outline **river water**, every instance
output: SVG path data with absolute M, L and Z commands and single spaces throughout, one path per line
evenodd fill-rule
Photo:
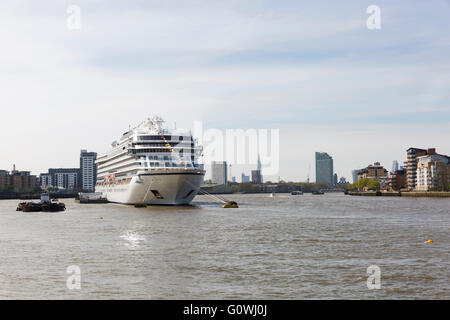
M 68 209 L 65 213 L 23 213 L 15 211 L 18 201 L 0 201 L 0 299 L 449 299 L 450 269 L 450 199 L 355 197 L 338 194 L 292 196 L 288 194 L 278 194 L 272 198 L 265 194 L 248 195 L 226 195 L 228 199 L 238 201 L 239 209 L 223 209 L 206 196 L 197 196 L 190 207 L 157 207 L 139 208 L 110 204 L 79 204 L 70 199 L 64 200 Z M 380 267 L 381 288 L 369 290 L 367 284 L 367 268 L 372 265 Z M 78 266 L 80 273 L 73 283 L 80 283 L 81 289 L 68 289 L 68 266 Z M 429 239 L 435 240 L 430 244 L 423 243 Z

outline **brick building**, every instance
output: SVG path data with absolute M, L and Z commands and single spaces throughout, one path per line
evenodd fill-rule
M 389 187 L 394 190 L 400 190 L 406 188 L 406 183 L 407 185 L 406 178 L 406 170 L 404 169 L 393 171 L 389 177 Z
M 32 175 L 31 175 L 29 171 L 17 171 L 15 170 L 11 172 L 10 177 L 11 181 L 10 183 L 13 188 L 14 191 L 18 192 L 23 191 L 27 191 L 32 189 L 38 187 L 38 180 L 36 176 Z
M 388 171 L 382 166 L 381 166 L 379 162 L 376 162 L 372 165 L 370 165 L 363 169 L 359 170 L 358 175 L 358 180 L 361 179 L 365 178 L 370 179 L 375 178 L 381 180 L 386 180 L 388 176 Z
M 16 192 L 29 191 L 34 188 L 38 187 L 38 179 L 35 175 L 31 175 L 29 171 L 19 171 L 14 169 L 10 173 L 4 170 L 0 170 L 0 189 L 10 188 Z

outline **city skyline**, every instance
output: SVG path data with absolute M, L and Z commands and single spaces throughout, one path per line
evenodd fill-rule
M 43 3 L 38 6 L 15 1 L 3 1 L 0 5 L 0 16 L 3 26 L 0 82 L 3 88 L 0 102 L 5 122 L 0 130 L 3 136 L 14 138 L 5 140 L 0 161 L 0 169 L 10 170 L 15 163 L 20 170 L 28 170 L 37 175 L 52 167 L 70 168 L 77 166 L 78 150 L 85 148 L 101 154 L 108 150 L 111 142 L 119 137 L 127 128 L 154 114 L 160 114 L 170 123 L 176 122 L 179 127 L 192 128 L 195 120 L 202 120 L 208 128 L 226 129 L 273 128 L 280 129 L 280 171 L 272 176 L 264 176 L 265 180 L 277 181 L 279 175 L 283 180 L 306 181 L 309 169 L 314 163 L 314 152 L 323 150 L 334 156 L 335 172 L 351 181 L 351 171 L 377 161 L 390 169 L 393 160 L 405 161 L 405 150 L 411 147 L 425 148 L 431 144 L 444 154 L 450 154 L 450 147 L 446 138 L 450 133 L 450 79 L 449 2 L 445 1 L 413 1 L 403 4 L 380 1 L 376 3 L 381 9 L 381 30 L 369 30 L 366 26 L 368 4 L 357 1 L 327 4 L 327 11 L 322 5 L 303 2 L 273 4 L 269 1 L 241 1 L 198 3 L 190 1 L 171 3 L 129 1 L 125 4 L 115 1 L 80 1 L 75 4 L 81 8 L 81 24 L 79 30 L 68 30 L 67 3 Z M 242 170 L 233 164 L 233 173 L 250 172 L 253 164 Z
M 235 172 L 241 170 L 238 176 L 241 176 L 247 173 L 251 174 L 254 169 L 254 165 L 233 165 L 239 169 L 234 168 Z M 267 175 L 262 174 L 261 176 L 268 181 L 274 182 L 279 180 L 297 182 L 308 182 L 308 177 L 312 176 L 310 171 L 307 178 L 303 180 L 296 180 L 284 179 L 279 176 L 275 179 L 271 180 L 272 179 L 266 177 L 275 177 L 272 175 Z M 28 168 L 19 168 L 19 171 L 24 171 L 29 172 L 33 175 L 38 176 L 43 175 L 47 175 L 46 171 L 50 168 L 67 169 L 73 168 L 69 166 L 63 167 L 58 167 L 54 166 L 43 170 L 42 172 L 34 172 Z M 337 175 L 338 179 L 344 178 L 348 181 L 355 181 L 355 174 L 359 169 L 351 169 L 350 175 L 343 174 L 336 172 L 332 173 Z M 214 160 L 210 164 L 206 164 L 206 168 L 210 168 L 207 172 L 205 176 L 205 180 L 212 180 Z M 396 162 L 399 167 L 406 167 L 407 160 L 401 161 L 401 163 L 396 160 L 392 160 L 394 164 Z M 0 171 L 4 171 L 7 172 L 16 170 L 16 166 L 14 163 L 12 168 L 0 168 Z M 235 174 L 231 172 L 232 165 L 226 165 L 225 172 L 228 172 L 229 169 L 231 174 Z M 91 167 L 91 175 L 97 170 L 93 167 Z M 334 172 L 334 160 L 331 156 L 332 164 L 333 170 Z M 392 166 L 391 170 L 389 170 L 390 173 L 394 173 L 394 166 Z M 310 179 L 312 183 L 318 182 L 317 179 Z M 315 176 L 317 176 L 317 166 L 313 163 L 316 172 Z M 259 159 L 256 168 L 260 168 Z M 231 181 L 234 176 L 230 176 L 228 180 Z M 217 161 L 220 163 L 226 163 L 226 161 Z M 89 154 L 96 154 L 96 152 L 89 152 Z M 317 157 L 317 153 L 322 153 L 320 152 L 315 152 L 315 157 Z M 85 152 L 87 151 L 82 149 L 81 151 Z M 92 181 L 90 184 L 91 186 L 92 188 Z M 406 156 L 402 157 L 406 159 Z M 361 168 L 364 166 L 366 165 L 362 165 Z M 226 173 L 227 177 L 229 174 Z M 324 154 L 328 155 L 326 152 Z M 383 166 L 386 165 L 382 163 Z M 246 168 L 248 169 L 241 169 Z

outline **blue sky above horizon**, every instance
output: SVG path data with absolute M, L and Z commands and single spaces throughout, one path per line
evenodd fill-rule
M 250 0 L 246 1 L 152 1 L 136 0 L 13 1 L 0 2 L 0 37 L 2 44 L 0 55 L 0 101 L 4 123 L 0 128 L 2 135 L 7 137 L 0 160 L 0 169 L 10 169 L 14 163 L 21 169 L 30 169 L 37 175 L 51 167 L 72 167 L 77 165 L 79 149 L 85 148 L 102 153 L 130 125 L 156 113 L 185 127 L 192 127 L 194 120 L 203 120 L 207 127 L 223 129 L 232 128 L 280 128 L 280 174 L 266 179 L 305 180 L 311 165 L 310 175 L 314 180 L 314 151 L 324 151 L 334 156 L 337 175 L 351 178 L 351 170 L 379 161 L 389 169 L 393 160 L 404 161 L 407 147 L 436 147 L 439 152 L 450 154 L 448 138 L 450 131 L 450 4 L 449 0 L 413 1 L 287 1 Z M 67 7 L 73 4 L 81 7 L 81 30 L 71 30 L 66 27 Z M 367 30 L 367 7 L 373 4 L 381 7 L 381 30 Z M 42 150 L 49 142 L 59 148 L 46 151 Z M 248 168 L 237 168 L 233 175 L 240 177 L 240 171 Z

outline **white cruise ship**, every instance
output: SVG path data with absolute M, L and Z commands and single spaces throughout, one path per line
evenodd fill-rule
M 197 161 L 202 152 L 202 147 L 197 145 L 190 132 L 175 130 L 170 131 L 162 126 L 164 121 L 157 116 L 144 122 L 124 133 L 120 141 L 113 142 L 111 151 L 98 157 L 96 163 L 98 164 L 96 192 L 101 192 L 109 202 L 139 205 L 153 204 L 162 205 L 178 205 L 189 204 L 198 192 L 205 173 L 202 166 Z

